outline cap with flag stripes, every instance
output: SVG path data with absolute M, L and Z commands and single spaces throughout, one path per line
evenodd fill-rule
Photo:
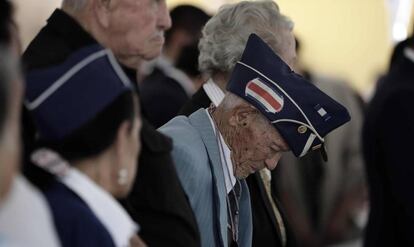
M 346 108 L 323 92 L 306 79 L 292 71 L 288 65 L 259 37 L 255 34 L 251 34 L 249 38 L 241 59 L 236 65 L 233 71 L 228 84 L 227 90 L 237 95 L 245 100 L 255 107 L 267 118 L 283 137 L 296 157 L 300 157 L 312 150 L 316 150 L 323 149 L 324 137 L 330 132 L 344 124 L 350 120 L 350 116 Z

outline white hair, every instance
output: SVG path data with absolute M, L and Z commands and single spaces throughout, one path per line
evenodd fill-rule
M 73 12 L 76 12 L 84 9 L 86 6 L 88 2 L 88 0 L 63 0 L 62 3 L 62 8 L 69 10 Z
M 239 106 L 244 106 L 248 104 L 249 103 L 240 97 L 230 92 L 226 92 L 225 96 L 219 106 L 222 109 L 225 111 L 229 111 Z
M 247 42 L 248 37 L 252 33 L 256 33 L 278 53 L 285 47 L 280 36 L 280 30 L 286 29 L 292 30 L 294 24 L 289 18 L 281 14 L 278 6 L 274 1 L 244 1 L 234 4 L 225 5 L 219 9 L 218 13 L 208 21 L 203 29 L 199 45 L 200 54 L 198 59 L 200 71 L 210 76 L 216 72 L 230 72 L 240 58 Z
M 268 123 L 269 121 L 257 108 L 247 101 L 237 95 L 230 92 L 226 92 L 225 96 L 222 101 L 217 108 L 221 111 L 224 112 L 228 113 L 232 112 L 234 108 L 241 107 L 250 107 L 255 110 L 255 112 L 258 116 L 255 121 L 258 121 L 255 123 L 265 122 L 263 123 Z

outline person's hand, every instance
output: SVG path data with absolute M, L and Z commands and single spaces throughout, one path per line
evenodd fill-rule
M 143 240 L 137 235 L 134 235 L 130 240 L 130 247 L 147 247 L 147 246 Z

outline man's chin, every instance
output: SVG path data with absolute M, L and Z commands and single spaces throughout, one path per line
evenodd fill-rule
M 118 57 L 119 62 L 123 65 L 127 67 L 135 69 L 139 68 L 139 65 L 144 61 L 150 61 L 160 56 L 161 54 L 161 48 L 157 49 L 155 49 L 151 51 L 144 54 L 139 55 L 135 55 Z
M 152 60 L 160 56 L 161 54 L 161 50 L 162 52 L 161 46 L 159 49 L 155 49 L 143 55 L 142 58 L 143 60 L 148 61 Z
M 251 173 L 250 171 L 244 169 L 242 170 L 236 170 L 234 176 L 238 179 L 244 179 L 248 177 Z
M 253 165 L 249 165 L 253 163 L 250 161 L 245 161 L 236 166 L 236 168 L 234 172 L 234 176 L 239 179 L 244 179 L 248 177 L 250 175 L 256 172 L 257 170 Z
M 142 61 L 142 59 L 138 57 L 124 57 L 122 58 L 118 58 L 119 63 L 122 65 L 131 69 L 135 69 L 139 68 L 139 66 Z

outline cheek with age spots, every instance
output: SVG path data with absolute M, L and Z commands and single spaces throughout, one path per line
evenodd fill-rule
M 252 148 L 256 145 L 251 143 L 255 141 L 252 134 L 250 130 L 245 130 L 243 129 L 236 132 L 233 139 L 232 151 L 234 158 L 237 164 L 238 163 L 242 162 L 247 159 L 245 158 L 251 156 L 253 151 Z

